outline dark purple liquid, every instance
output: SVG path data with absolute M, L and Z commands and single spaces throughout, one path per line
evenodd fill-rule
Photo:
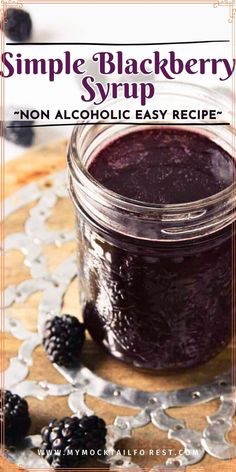
M 90 165 L 89 170 L 93 177 L 109 189 L 119 194 L 139 201 L 160 204 L 185 203 L 201 199 L 217 193 L 230 185 L 233 179 L 233 162 L 231 156 L 219 146 L 201 134 L 173 129 L 159 129 L 152 129 L 130 133 L 113 142 L 103 149 Z
M 232 229 L 228 227 L 210 236 L 185 242 L 166 242 L 142 241 L 106 232 L 92 224 L 87 218 L 81 217 L 79 223 L 79 258 L 82 275 L 81 280 L 85 321 L 92 337 L 114 355 L 122 360 L 131 362 L 137 366 L 159 369 L 193 366 L 204 362 L 222 350 L 230 339 L 232 283 L 231 255 Z M 233 160 L 229 154 L 209 139 L 200 134 L 176 129 L 151 129 L 134 132 L 119 138 L 102 149 L 90 164 L 89 171 L 104 186 L 126 197 L 151 203 L 183 203 L 198 200 L 217 193 L 230 185 L 233 180 Z

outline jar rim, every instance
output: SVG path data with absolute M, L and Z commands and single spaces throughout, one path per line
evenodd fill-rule
M 235 209 L 236 199 L 236 183 L 235 176 L 232 184 L 219 192 L 205 198 L 184 203 L 169 203 L 165 204 L 157 203 L 150 203 L 136 200 L 119 194 L 109 189 L 96 180 L 89 172 L 83 162 L 79 154 L 78 145 L 78 139 L 82 134 L 87 126 L 107 126 L 106 123 L 96 122 L 92 123 L 85 120 L 82 122 L 78 122 L 73 130 L 68 148 L 68 164 L 70 172 L 70 193 L 73 193 L 72 198 L 75 202 L 76 198 L 75 192 L 71 189 L 77 185 L 82 188 L 94 199 L 102 204 L 106 201 L 115 208 L 121 211 L 127 211 L 131 214 L 136 215 L 138 214 L 143 216 L 148 214 L 149 218 L 153 219 L 158 215 L 162 214 L 165 221 L 173 221 L 178 222 L 186 220 L 197 223 L 202 214 L 204 215 L 206 211 L 214 206 L 225 207 L 226 202 L 231 208 Z M 177 87 L 182 89 L 182 97 L 187 95 L 191 98 L 196 91 L 201 91 L 209 96 L 209 90 L 205 87 L 194 84 L 180 82 L 173 84 L 176 96 Z M 132 124 L 128 123 L 124 125 L 114 123 L 110 127 L 116 128 L 123 136 L 125 131 L 133 132 L 135 127 L 140 130 L 142 127 L 142 123 Z M 223 94 L 217 91 L 214 95 L 214 103 L 224 103 L 225 98 Z M 235 129 L 230 125 L 222 125 L 222 128 L 235 134 Z M 159 82 L 159 89 L 162 84 L 169 94 L 169 88 L 171 84 L 164 82 Z M 113 99 L 107 102 L 107 107 L 118 101 Z M 158 123 L 150 124 L 150 127 L 158 127 Z M 173 124 L 172 128 L 180 128 L 177 124 Z M 183 124 L 181 128 L 186 129 Z M 201 127 L 204 128 L 204 121 Z M 145 129 L 149 126 L 145 125 Z M 121 126 L 124 132 L 121 131 Z

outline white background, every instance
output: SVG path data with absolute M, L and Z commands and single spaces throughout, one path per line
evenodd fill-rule
M 212 5 L 199 5 L 109 4 L 64 4 L 46 5 L 26 4 L 25 8 L 31 15 L 33 23 L 33 33 L 30 40 L 34 42 L 133 42 L 167 42 L 230 39 L 231 35 L 231 28 L 228 18 L 229 13 L 227 7 L 220 7 L 216 8 Z M 51 100 L 54 104 L 58 103 L 58 107 L 73 103 L 76 109 L 78 106 L 79 88 L 76 76 L 60 76 L 55 82 L 50 84 L 46 77 L 38 76 L 15 76 L 5 80 L 6 98 L 6 106 L 15 108 L 19 106 L 33 108 L 39 103 L 43 106 Z M 178 55 L 183 58 L 194 57 L 200 57 L 231 58 L 231 44 L 219 44 L 178 46 Z M 18 49 L 6 45 L 5 50 L 9 50 L 33 57 L 57 57 L 65 50 L 65 46 L 61 47 L 53 46 L 22 46 Z M 71 127 L 62 127 L 58 128 L 37 128 L 35 144 L 40 144 L 70 135 Z M 212 87 L 231 87 L 231 80 L 220 83 L 216 77 L 213 81 L 207 77 L 191 76 L 191 80 Z M 19 156 L 24 148 L 6 142 L 6 160 Z M 76 49 L 66 46 L 76 53 L 77 57 L 82 57 L 88 55 L 82 47 L 76 45 Z M 145 49 L 140 47 L 137 53 L 144 55 Z M 164 52 L 169 50 L 157 48 Z

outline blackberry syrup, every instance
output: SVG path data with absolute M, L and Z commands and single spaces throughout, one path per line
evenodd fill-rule
M 227 226 L 216 232 L 200 238 L 183 241 L 152 241 L 129 237 L 101 228 L 81 213 L 78 224 L 80 279 L 84 319 L 91 336 L 112 354 L 121 360 L 133 363 L 135 366 L 160 370 L 195 366 L 208 360 L 221 351 L 230 340 L 232 300 L 232 225 Z M 216 194 L 233 183 L 234 161 L 228 152 L 202 134 L 175 128 L 148 128 L 126 134 L 109 143 L 93 156 L 87 170 L 100 184 L 118 194 L 140 202 L 151 204 L 182 204 L 203 199 Z

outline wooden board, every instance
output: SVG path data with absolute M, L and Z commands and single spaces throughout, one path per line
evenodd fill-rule
M 231 365 L 231 348 L 227 349 L 213 360 L 196 369 L 186 370 L 179 374 L 158 375 L 152 372 L 141 371 L 130 366 L 121 363 L 106 354 L 88 337 L 83 354 L 83 362 L 94 371 L 104 377 L 123 385 L 152 391 L 174 389 L 204 383 L 208 381 Z M 19 159 L 8 163 L 6 167 L 6 176 L 5 180 L 6 196 L 11 195 L 23 186 L 43 178 L 47 179 L 50 174 L 65 168 L 66 164 L 66 142 L 57 142 L 40 148 L 33 148 Z M 120 448 L 128 450 L 139 449 L 171 449 L 180 450 L 179 443 L 172 440 L 167 439 L 166 434 L 150 425 L 135 431 L 134 437 L 120 442 Z M 67 403 L 67 398 L 51 398 L 41 402 L 35 399 L 29 398 L 30 411 L 33 421 L 30 433 L 35 434 L 53 417 L 60 417 L 70 413 Z M 218 401 L 214 401 L 208 404 L 171 410 L 171 414 L 177 418 L 185 418 L 189 427 L 195 428 L 202 431 L 206 424 L 205 417 L 215 411 L 218 405 Z M 46 377 L 50 382 L 64 383 L 64 379 L 55 370 L 47 359 L 41 346 L 34 353 L 34 363 L 28 378 L 42 380 Z M 6 285 L 15 284 L 29 277 L 29 270 L 23 263 L 23 257 L 18 251 L 11 251 L 6 256 Z M 15 304 L 11 309 L 11 315 L 21 320 L 27 328 L 35 329 L 37 313 L 37 305 L 41 294 L 36 294 L 23 304 Z M 57 229 L 64 227 L 72 228 L 74 219 L 72 203 L 65 199 L 57 205 L 55 215 L 47 221 L 50 228 Z M 125 415 L 133 414 L 134 410 L 112 406 L 88 396 L 88 404 L 110 424 L 118 414 Z M 206 455 L 202 462 L 188 468 L 189 471 L 220 472 L 236 469 L 236 460 L 228 461 L 220 461 Z M 75 243 L 69 243 L 59 248 L 45 248 L 51 267 L 55 267 L 66 255 L 75 250 Z M 6 222 L 6 235 L 22 230 L 24 221 L 31 205 L 29 205 L 8 218 Z M 66 294 L 63 311 L 80 315 L 76 280 L 74 281 Z M 6 354 L 5 359 L 6 368 L 10 358 L 16 355 L 20 343 L 7 333 L 5 337 Z M 165 457 L 158 455 L 154 457 L 135 457 L 134 461 L 149 470 L 153 465 L 164 463 Z M 235 428 L 229 435 L 230 441 L 236 442 Z M 101 467 L 100 463 L 91 461 L 87 467 Z M 1 472 L 10 466 L 2 464 Z

